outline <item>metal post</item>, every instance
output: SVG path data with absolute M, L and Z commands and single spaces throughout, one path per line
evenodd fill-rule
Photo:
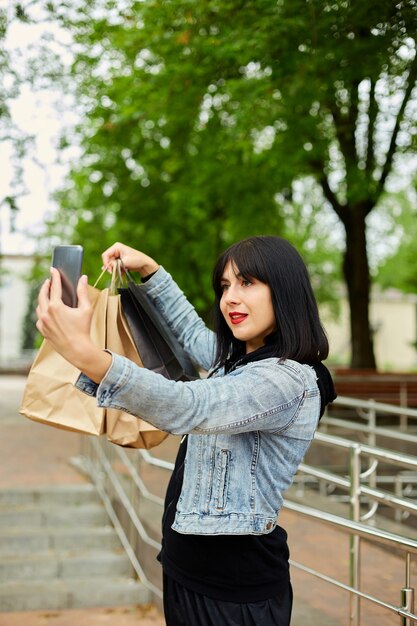
M 368 445 L 372 447 L 376 447 L 376 436 L 375 432 L 376 422 L 376 410 L 374 406 L 369 410 L 368 423 L 369 428 L 368 439 Z M 372 488 L 377 488 L 377 482 L 376 469 L 375 472 L 372 472 L 369 477 L 369 483 Z M 371 457 L 368 464 L 369 468 L 373 465 L 373 460 Z
M 376 410 L 374 405 L 369 410 L 367 414 L 369 431 L 368 434 L 368 445 L 372 447 L 376 447 L 376 437 L 375 433 L 376 421 Z M 374 402 L 374 400 L 371 401 Z
M 402 498 L 403 494 L 403 485 L 401 473 L 398 473 L 394 479 L 394 492 L 397 498 Z M 395 521 L 401 524 L 403 517 L 403 511 L 397 506 L 394 513 Z
M 403 380 L 400 384 L 400 406 L 406 408 L 407 408 L 408 403 L 407 382 Z M 408 418 L 406 414 L 400 414 L 400 431 L 405 432 L 407 431 L 408 422 Z
M 357 523 L 360 519 L 360 481 L 361 465 L 360 454 L 361 450 L 359 444 L 351 447 L 350 456 L 350 518 Z M 350 586 L 355 589 L 360 590 L 360 536 L 352 534 L 350 537 L 350 554 L 349 562 L 350 566 L 349 570 Z M 360 596 L 350 593 L 350 626 L 360 626 Z
M 411 577 L 411 556 L 409 552 L 406 556 L 405 587 L 401 589 L 401 604 L 403 609 L 408 612 L 414 614 L 414 604 L 415 592 L 414 588 L 410 587 Z M 409 618 L 401 617 L 401 626 L 412 626 L 415 622 Z

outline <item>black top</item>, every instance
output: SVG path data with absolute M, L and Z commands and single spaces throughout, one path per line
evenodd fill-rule
M 162 549 L 157 558 L 162 564 L 165 573 L 188 589 L 216 599 L 233 602 L 256 602 L 270 598 L 278 594 L 281 586 L 289 582 L 289 573 L 287 537 L 285 530 L 278 526 L 270 534 L 260 535 L 219 535 L 213 536 L 181 534 L 171 528 L 174 521 L 177 502 L 182 488 L 187 439 L 185 436 L 179 448 L 175 465 L 167 490 L 162 526 Z

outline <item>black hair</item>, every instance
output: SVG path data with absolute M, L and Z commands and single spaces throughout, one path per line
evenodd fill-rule
M 221 366 L 245 354 L 246 344 L 234 337 L 220 310 L 220 302 L 222 295 L 221 281 L 226 266 L 230 261 L 244 279 L 254 278 L 270 286 L 277 327 L 275 331 L 265 339 L 266 343 L 274 346 L 273 355 L 283 359 L 287 358 L 303 363 L 318 363 L 327 358 L 329 350 L 328 340 L 321 324 L 317 305 L 306 266 L 302 258 L 293 245 L 283 238 L 268 235 L 250 237 L 234 244 L 222 253 L 218 259 L 213 271 L 212 282 L 215 294 L 214 327 L 217 337 L 217 346 L 216 363 Z

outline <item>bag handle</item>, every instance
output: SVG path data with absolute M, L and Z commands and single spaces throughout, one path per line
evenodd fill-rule
M 135 279 L 135 278 L 125 266 L 122 260 L 123 259 L 118 259 L 120 262 L 121 269 L 122 269 L 124 274 L 130 282 L 137 283 L 137 282 Z
M 117 288 L 123 286 L 123 278 L 121 270 L 121 259 L 117 259 L 113 265 L 112 275 L 109 293 L 113 295 L 117 294 Z
M 130 282 L 137 283 L 134 277 L 125 266 L 121 258 L 117 258 L 113 266 L 112 275 L 111 281 L 109 289 L 111 294 L 117 294 L 117 288 L 124 286 L 126 282 L 124 277 L 126 277 Z M 105 266 L 93 286 L 96 287 L 103 276 L 108 269 L 108 266 Z
M 104 266 L 106 267 L 103 267 L 102 271 L 98 278 L 96 280 L 93 286 L 93 287 L 97 287 L 97 286 L 99 282 L 100 281 L 107 270 L 108 268 L 108 266 Z

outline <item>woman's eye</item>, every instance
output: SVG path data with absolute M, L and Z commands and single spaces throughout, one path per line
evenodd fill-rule
M 247 279 L 243 279 L 245 280 L 242 280 L 242 285 L 246 287 L 247 286 L 249 286 L 253 283 L 249 280 Z
M 221 287 L 221 291 L 224 292 L 227 290 L 228 286 L 227 284 L 222 284 Z

